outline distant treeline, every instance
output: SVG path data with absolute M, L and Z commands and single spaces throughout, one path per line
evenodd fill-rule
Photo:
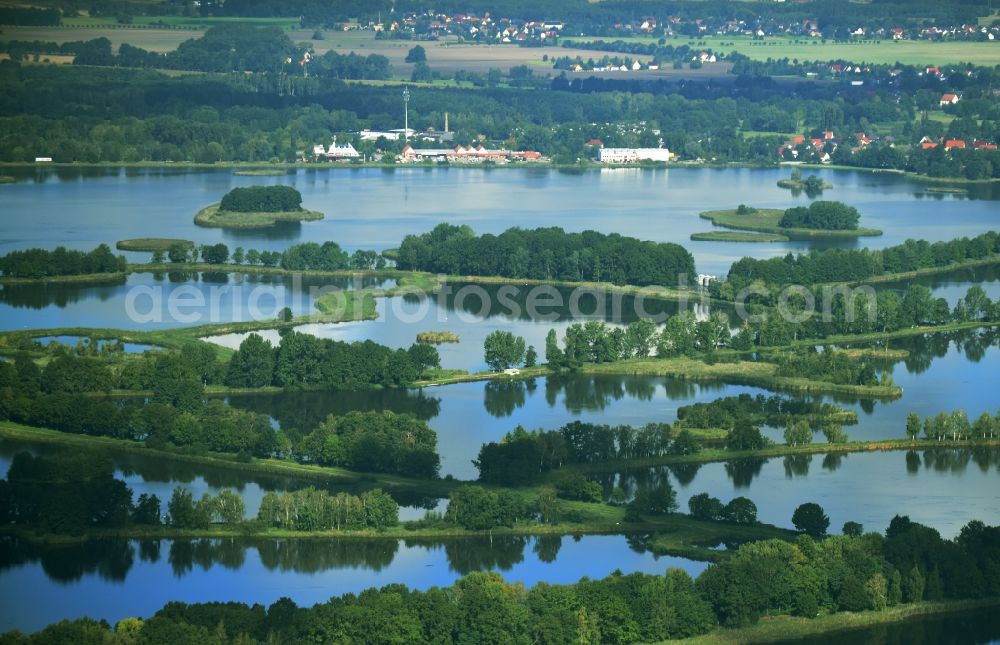
M 215 642 L 305 642 L 319 639 L 355 643 L 493 643 L 500 632 L 511 643 L 564 643 L 580 641 L 618 643 L 657 642 L 705 634 L 717 626 L 736 627 L 755 625 L 765 616 L 788 615 L 811 619 L 826 613 L 884 610 L 904 604 L 932 601 L 987 598 L 1000 595 L 1000 578 L 990 574 L 1000 566 L 1000 529 L 974 520 L 965 525 L 955 539 L 946 540 L 934 529 L 912 522 L 908 517 L 894 516 L 885 534 L 856 535 L 863 528 L 851 522 L 852 536 L 814 538 L 804 534 L 792 541 L 769 540 L 746 543 L 693 579 L 681 569 L 670 569 L 663 575 L 615 573 L 601 580 L 585 578 L 571 585 L 538 584 L 531 588 L 505 582 L 498 573 L 470 573 L 449 587 L 415 591 L 398 584 L 333 598 L 307 609 L 284 597 L 268 607 L 238 603 L 169 604 L 148 619 L 126 623 L 140 642 L 202 643 Z M 35 645 L 54 641 L 120 643 L 129 642 L 106 624 L 85 618 L 57 623 L 29 637 L 12 640 Z
M 15 7 L 7 6 L 5 7 L 0 7 L 0 25 L 33 26 L 52 26 L 61 24 L 62 13 L 57 9 L 52 9 L 29 7 Z
M 239 212 L 287 212 L 301 210 L 302 197 L 299 191 L 290 186 L 277 185 L 273 186 L 255 186 L 234 188 L 224 195 L 220 203 L 219 210 Z
M 786 285 L 790 284 L 809 285 L 823 283 L 861 281 L 886 274 L 907 272 L 985 258 L 991 255 L 1000 253 L 1000 234 L 991 231 L 972 238 L 965 237 L 952 240 L 932 243 L 921 240 L 907 240 L 904 244 L 877 250 L 832 249 L 811 251 L 807 254 L 791 255 L 766 259 L 744 258 L 733 264 L 728 273 L 728 283 L 736 291 L 758 280 L 770 285 Z
M 115 256 L 106 244 L 102 244 L 88 252 L 67 249 L 60 246 L 51 251 L 37 248 L 11 252 L 0 258 L 0 271 L 4 276 L 19 278 L 38 278 L 75 275 L 107 273 L 120 273 L 126 271 L 126 261 L 124 256 Z
M 458 275 L 474 275 L 579 281 L 586 280 L 638 285 L 669 285 L 688 284 L 694 280 L 694 259 L 687 250 L 677 244 L 649 242 L 615 234 L 607 235 L 593 231 L 569 234 L 557 227 L 528 230 L 514 227 L 497 236 L 488 234 L 477 237 L 470 227 L 441 224 L 421 236 L 407 235 L 400 246 L 396 264 L 400 268 Z
M 390 78 L 393 71 L 387 57 L 378 54 L 360 55 L 353 52 L 344 55 L 333 50 L 313 57 L 305 64 L 306 49 L 292 42 L 286 33 L 277 28 L 235 24 L 213 26 L 201 36 L 182 42 L 176 50 L 161 53 L 122 43 L 116 52 L 109 38 L 101 37 L 90 40 L 60 43 L 39 41 L 30 42 L 14 41 L 0 45 L 16 60 L 34 53 L 74 55 L 74 65 L 139 68 L 173 69 L 212 72 L 246 71 L 330 79 L 359 80 L 363 79 L 380 80 Z

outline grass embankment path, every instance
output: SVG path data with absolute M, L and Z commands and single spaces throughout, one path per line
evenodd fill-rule
M 758 624 L 750 627 L 733 629 L 718 628 L 705 635 L 679 640 L 664 641 L 660 644 L 681 643 L 685 645 L 740 645 L 786 641 L 853 630 L 859 630 L 919 618 L 973 610 L 1000 607 L 1000 597 L 975 600 L 924 602 L 900 605 L 880 611 L 842 612 L 820 616 L 812 619 L 787 616 L 767 616 L 762 618 Z M 859 634 L 858 642 L 866 642 Z
M 194 218 L 194 223 L 199 226 L 220 228 L 241 229 L 267 228 L 282 222 L 295 222 L 320 220 L 324 218 L 324 213 L 302 209 L 291 211 L 261 212 L 240 212 L 220 210 L 219 204 L 212 204 L 200 210 Z
M 748 243 L 761 243 L 784 242 L 790 239 L 787 235 L 772 233 L 763 233 L 736 231 L 709 231 L 691 234 L 690 240 L 695 241 L 747 242 Z
M 740 214 L 734 209 L 701 212 L 699 216 L 703 219 L 710 220 L 714 225 L 731 229 L 783 235 L 793 239 L 830 239 L 851 238 L 882 235 L 882 230 L 866 228 L 831 230 L 781 227 L 779 223 L 784 215 L 784 210 L 778 209 L 767 209 L 761 208 L 752 213 Z

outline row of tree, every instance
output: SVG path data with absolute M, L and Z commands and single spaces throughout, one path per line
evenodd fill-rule
M 390 495 L 378 488 L 358 495 L 341 492 L 335 494 L 311 487 L 280 494 L 269 492 L 263 497 L 256 519 L 265 526 L 300 531 L 382 529 L 394 526 L 398 523 L 399 506 Z
M 17 278 L 38 278 L 75 275 L 109 273 L 123 273 L 126 269 L 126 259 L 122 256 L 115 256 L 105 243 L 88 252 L 67 249 L 61 245 L 50 251 L 45 249 L 35 248 L 10 252 L 0 258 L 0 271 L 5 276 Z
M 919 415 L 913 411 L 908 414 L 906 422 L 906 434 L 912 440 L 916 440 L 922 432 L 927 439 L 938 441 L 947 440 L 992 439 L 1000 435 L 1000 410 L 995 416 L 985 411 L 974 421 L 970 421 L 965 409 L 956 409 L 950 413 L 942 411 L 935 415 L 926 417 L 922 421 Z
M 171 246 L 166 253 L 160 250 L 153 253 L 152 262 L 158 264 L 168 260 L 172 263 L 201 262 L 212 264 L 230 264 L 252 266 L 279 267 L 289 270 L 337 271 L 349 269 L 362 270 L 380 270 L 387 266 L 386 258 L 376 251 L 360 249 L 349 255 L 335 242 L 329 241 L 323 243 L 307 242 L 294 245 L 282 252 L 265 250 L 249 249 L 239 246 L 231 251 L 225 243 L 195 246 L 179 242 Z

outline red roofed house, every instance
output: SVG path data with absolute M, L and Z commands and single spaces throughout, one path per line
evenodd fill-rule
M 921 148 L 925 150 L 932 149 L 936 148 L 938 145 L 938 143 L 930 141 L 925 142 L 921 143 Z
M 587 141 L 585 145 L 589 147 L 594 147 L 603 148 L 604 145 L 602 140 L 595 138 Z
M 966 141 L 959 139 L 950 139 L 946 140 L 944 146 L 946 151 L 953 149 L 966 149 Z
M 960 96 L 956 94 L 951 93 L 943 94 L 940 100 L 940 106 L 943 107 L 949 105 L 953 105 L 960 101 Z
M 979 140 L 975 142 L 974 146 L 976 150 L 997 150 L 998 148 L 997 144 Z

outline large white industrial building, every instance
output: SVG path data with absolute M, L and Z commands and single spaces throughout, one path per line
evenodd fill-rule
M 668 148 L 600 148 L 598 158 L 600 162 L 616 164 L 633 163 L 647 160 L 651 161 L 666 162 L 670 161 L 670 154 Z

